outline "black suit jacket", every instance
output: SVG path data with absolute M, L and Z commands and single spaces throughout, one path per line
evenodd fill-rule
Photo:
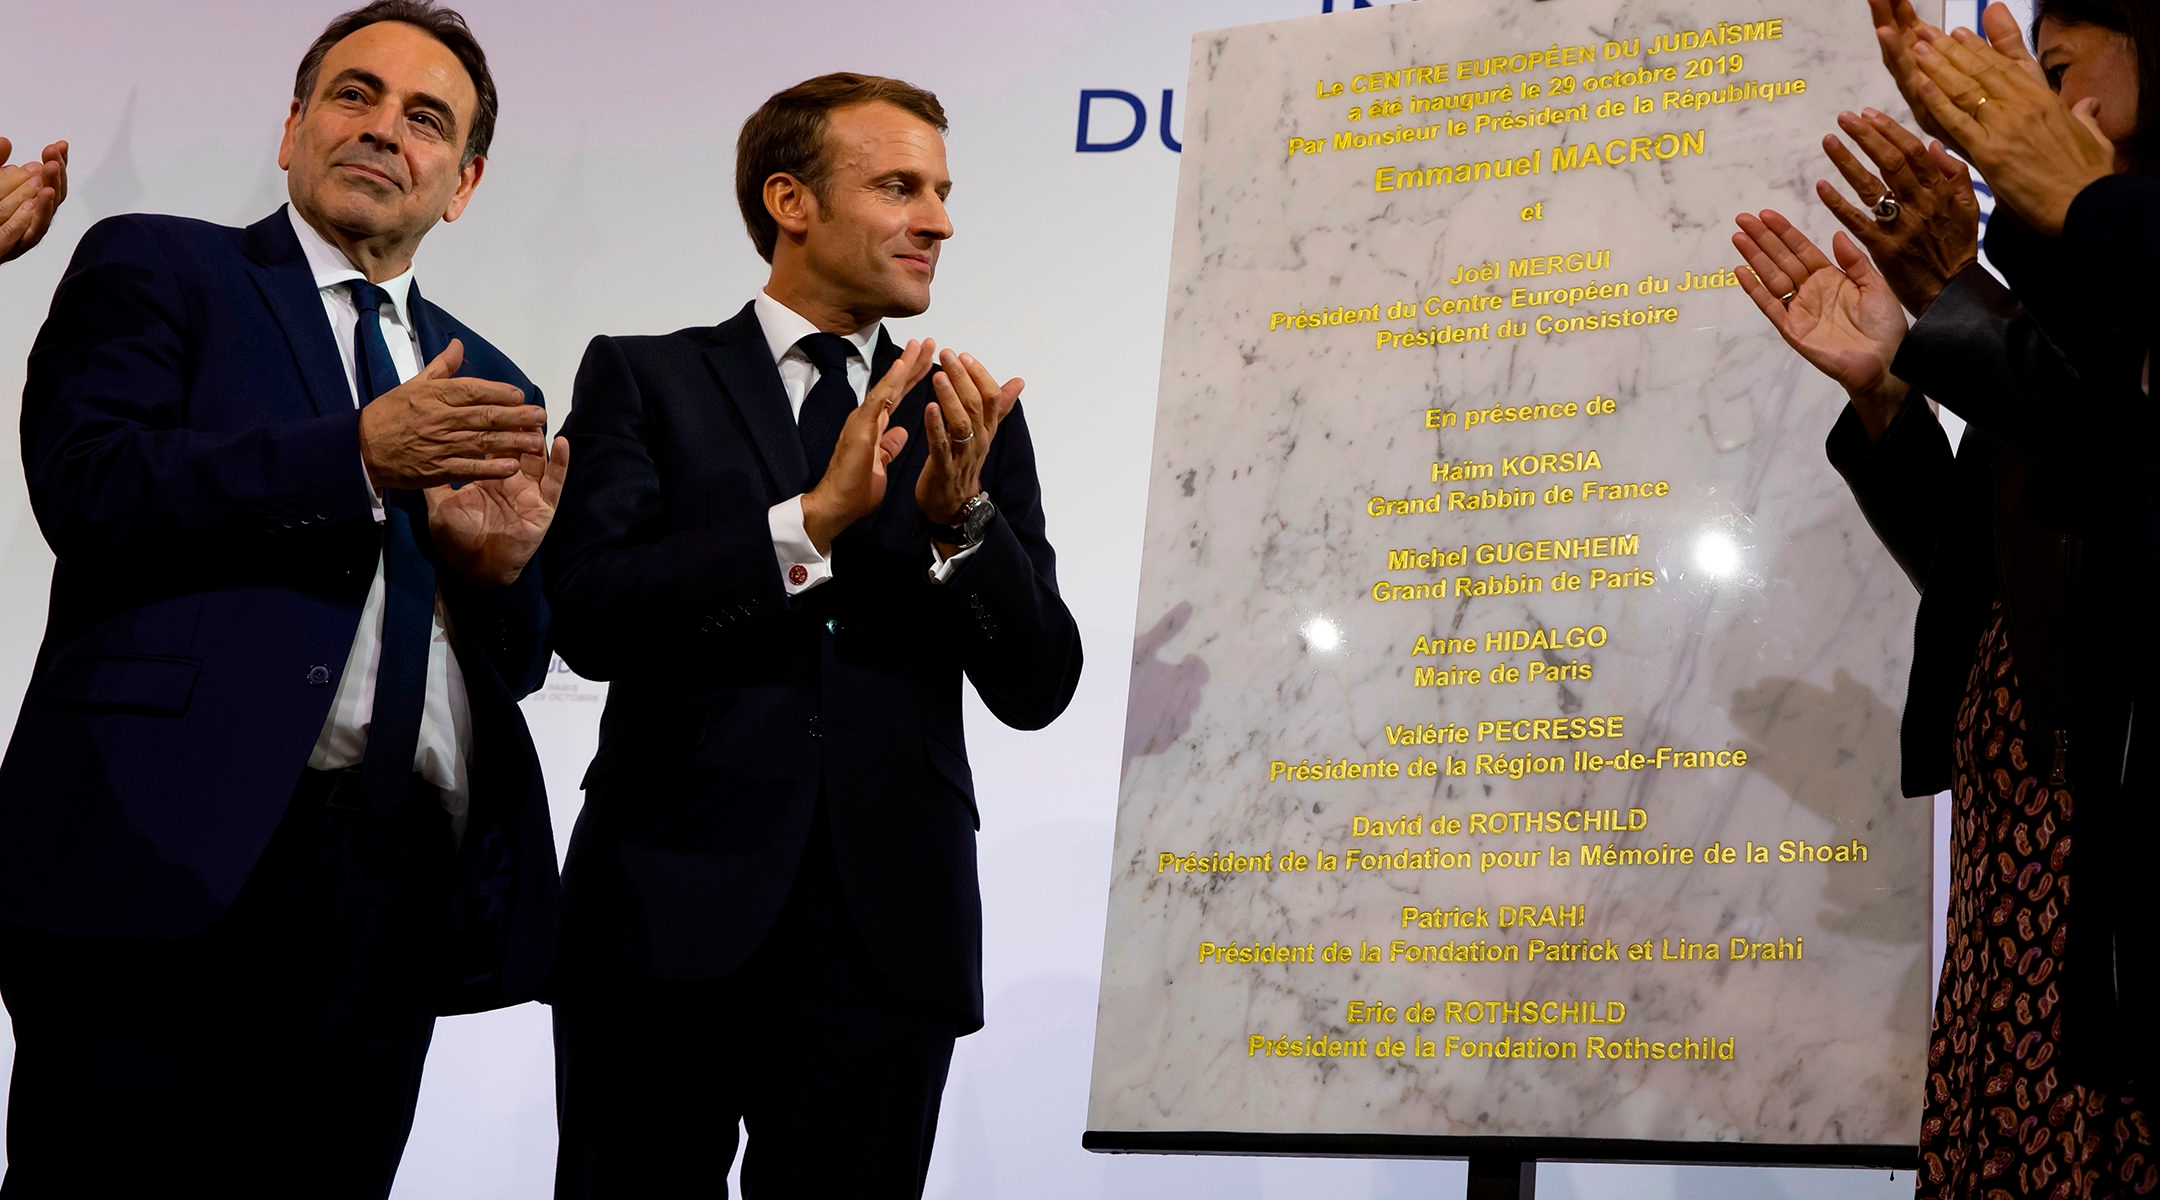
M 926 454 L 921 430 L 929 383 L 910 392 L 893 416 L 910 434 L 881 508 L 835 540 L 832 580 L 792 600 L 784 593 L 767 510 L 803 490 L 808 471 L 794 418 L 753 307 L 720 325 L 653 337 L 594 339 L 582 364 L 566 429 L 576 460 L 545 554 L 560 653 L 580 674 L 612 683 L 567 865 L 566 978 L 716 979 L 737 969 L 764 938 L 789 890 L 821 796 L 847 902 L 876 969 L 900 993 L 978 1028 L 982 1018 L 975 801 L 962 724 L 962 673 L 1004 723 L 1029 730 L 1049 724 L 1070 702 L 1083 661 L 1076 625 L 1058 593 L 1027 423 L 1017 407 L 998 431 L 983 477 L 999 513 L 983 546 L 942 586 L 926 577 L 933 556 L 913 494 Z M 872 371 L 880 379 L 899 353 L 882 337 Z
M 1829 452 L 1879 536 L 1921 592 L 1903 727 L 1903 778 L 1907 795 L 1928 795 L 1951 787 L 1957 713 L 1993 603 L 2004 603 L 2023 701 L 2027 755 L 2045 779 L 2059 766 L 2075 800 L 2072 870 L 2078 884 L 2057 897 L 2068 932 L 2063 1049 L 2082 1078 L 2149 1080 L 2160 1073 L 2160 1044 L 2145 1018 L 2160 999 L 2160 930 L 2148 919 L 2154 894 L 2142 859 L 2160 833 L 2150 780 L 2151 739 L 2143 712 L 2131 720 L 2140 680 L 2152 677 L 2154 651 L 2134 636 L 2150 597 L 2146 501 L 2150 420 L 2136 380 L 2143 347 L 2094 310 L 2064 249 L 1998 210 L 1989 231 L 1990 256 L 2016 287 L 2015 294 L 1976 264 L 1957 277 L 1912 328 L 1893 367 L 1916 390 L 1881 438 L 1872 442 L 1848 406 L 1829 439 Z M 1926 401 L 1929 396 L 1970 423 L 1955 455 Z
M 234 899 L 283 816 L 324 724 L 359 623 L 382 543 L 358 449 L 358 415 L 309 265 L 283 210 L 245 230 L 160 215 L 112 217 L 84 234 L 31 353 L 22 414 L 22 451 L 32 506 L 57 559 L 46 635 L 0 777 L 0 922 L 82 938 L 179 939 L 203 932 Z M 540 767 L 516 701 L 545 680 L 547 611 L 536 569 L 512 588 L 481 593 L 440 571 L 472 714 L 470 818 L 462 848 L 455 962 L 442 1011 L 471 1011 L 534 998 L 553 966 L 560 891 Z M 466 345 L 463 374 L 515 384 L 536 404 L 540 394 L 509 359 L 414 290 L 410 307 L 426 359 L 457 337 Z

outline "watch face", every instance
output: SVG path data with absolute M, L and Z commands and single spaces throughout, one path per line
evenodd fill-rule
M 961 523 L 970 544 L 981 540 L 994 512 L 993 505 L 986 495 L 978 495 L 965 506 L 962 513 Z

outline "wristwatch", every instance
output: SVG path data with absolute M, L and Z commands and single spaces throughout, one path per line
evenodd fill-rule
M 990 523 L 995 515 L 995 508 L 986 490 L 966 501 L 961 508 L 957 524 L 950 526 L 928 523 L 928 532 L 932 540 L 964 550 L 971 549 L 984 541 Z

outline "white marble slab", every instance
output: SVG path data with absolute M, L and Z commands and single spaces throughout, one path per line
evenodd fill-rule
M 1822 455 L 1843 395 L 1789 354 L 1736 287 L 1680 289 L 1727 271 L 1734 212 L 1774 205 L 1826 240 L 1832 226 L 1807 189 L 1829 169 L 1818 146 L 1840 107 L 1895 105 L 1859 1 L 1706 0 L 1683 9 L 1633 0 L 1407 4 L 1203 34 L 1195 42 L 1091 1103 L 1094 1131 L 1407 1134 L 1883 1147 L 1916 1141 L 1928 1013 L 1929 803 L 1899 797 L 1896 741 L 1915 599 Z M 1618 1024 L 1412 1022 L 1413 1005 L 1583 1001 Z M 1580 539 L 1605 557 L 1504 566 L 1390 567 L 1390 554 Z M 1404 929 L 1403 909 L 1500 912 L 1506 905 L 1581 912 L 1579 926 Z M 1476 813 L 1618 813 L 1611 833 L 1471 832 Z M 1864 862 L 1701 863 L 1712 846 L 1866 846 Z M 1463 853 L 1469 867 L 1283 869 L 1284 855 Z M 1663 748 L 1726 754 L 1723 767 L 1585 771 L 1582 759 Z M 1498 743 L 1512 721 L 1618 717 L 1618 737 Z M 1552 851 L 1691 849 L 1694 865 L 1550 866 Z M 1386 962 L 1394 941 L 1513 948 L 1520 961 Z M 1709 1061 L 1594 1057 L 1591 1038 L 1710 1046 Z M 1488 634 L 1596 629 L 1600 646 L 1489 652 Z M 1201 943 L 1312 949 L 1311 963 L 1199 962 Z M 1637 293 L 1574 306 L 1516 305 L 1512 292 L 1597 283 Z M 1394 778 L 1297 781 L 1271 764 L 1393 763 Z M 1666 95 L 1799 80 L 1803 93 L 1684 107 Z M 1364 1056 L 1280 1057 L 1255 1039 L 1365 1039 Z M 1568 1058 L 1499 1059 L 1450 1053 L 1449 1036 L 1471 1043 L 1527 1039 Z M 1619 948 L 1620 962 L 1529 961 L 1534 938 Z M 1651 325 L 1546 334 L 1536 319 L 1644 311 Z M 1595 451 L 1597 465 L 1503 479 L 1515 456 Z M 1466 426 L 1478 409 L 1571 403 L 1575 417 Z M 1722 26 L 1755 36 L 1704 50 L 1650 53 L 1658 39 Z M 1482 326 L 1483 339 L 1383 350 L 1380 334 Z M 1466 744 L 1391 746 L 1389 727 L 1466 729 Z M 1377 306 L 1381 319 L 1298 329 L 1276 318 Z M 1535 53 L 1539 67 L 1463 80 L 1463 61 Z M 1797 961 L 1729 961 L 1733 938 L 1803 949 Z M 1418 113 L 1407 102 L 1513 86 L 1509 99 Z M 1520 507 L 1447 511 L 1456 492 L 1529 492 Z M 1585 502 L 1591 484 L 1665 483 L 1664 497 Z M 1436 136 L 1362 149 L 1338 137 L 1438 124 Z M 1463 595 L 1459 579 L 1527 576 L 1542 590 Z M 1369 73 L 1446 65 L 1412 86 L 1358 90 Z M 1375 518 L 1371 502 L 1439 496 L 1441 512 Z M 1610 74 L 1693 64 L 1709 77 L 1648 84 Z M 1555 169 L 1587 144 L 1645 161 Z M 1163 855 L 1259 855 L 1266 870 L 1194 861 L 1166 868 Z M 1417 668 L 1481 671 L 1480 683 L 1418 687 Z M 1480 129 L 1478 117 L 1553 111 L 1560 123 Z M 1493 479 L 1434 482 L 1435 463 L 1492 465 Z M 1355 837 L 1358 819 L 1423 819 L 1418 831 Z M 1563 274 L 1510 279 L 1511 261 L 1555 254 Z M 1562 769 L 1510 778 L 1505 758 L 1556 756 Z M 1378 947 L 1383 961 L 1321 962 L 1329 945 Z M 1413 656 L 1418 638 L 1473 640 L 1474 651 Z M 1438 597 L 1376 602 L 1374 587 L 1436 587 Z M 1353 1000 L 1396 1010 L 1394 1024 L 1353 1022 Z M 1685 941 L 1718 946 L 1718 960 L 1664 960 Z M 1386 1039 L 1434 1044 L 1431 1057 L 1380 1055 Z M 1538 866 L 1487 869 L 1486 853 L 1536 854 Z M 1417 764 L 1453 758 L 1469 773 L 1416 778 Z M 1499 162 L 1468 183 L 1424 169 Z M 1562 76 L 1574 89 L 1527 98 Z

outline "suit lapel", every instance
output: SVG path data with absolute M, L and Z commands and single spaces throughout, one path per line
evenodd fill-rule
M 730 403 L 734 406 L 780 496 L 797 494 L 809 472 L 794 416 L 752 303 L 734 318 L 716 327 L 705 355 Z
M 320 295 L 283 206 L 277 212 L 247 229 L 244 242 L 251 276 L 282 329 L 308 391 L 316 415 L 325 416 L 352 409 L 353 397 Z
M 416 279 L 409 287 L 407 310 L 413 323 L 419 349 L 418 365 L 423 369 L 447 347 L 449 336 L 435 319 L 432 308 L 423 299 Z M 465 373 L 462 367 L 459 374 Z

